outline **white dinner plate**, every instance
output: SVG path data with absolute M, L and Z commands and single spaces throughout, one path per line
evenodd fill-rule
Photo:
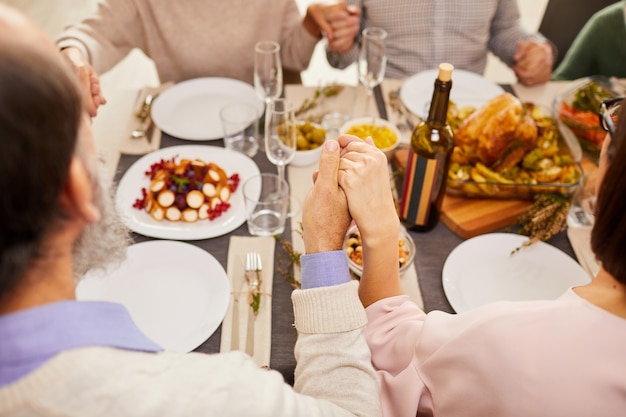
M 125 261 L 115 269 L 88 273 L 77 285 L 77 298 L 81 300 L 95 300 L 116 302 L 125 306 L 135 323 L 146 336 L 167 350 L 179 352 L 188 352 L 196 348 L 211 336 L 219 326 L 225 315 L 229 303 L 230 285 L 225 270 L 214 257 L 202 249 L 187 243 L 172 241 L 149 241 L 132 245 L 127 248 Z
M 167 147 L 145 155 L 135 162 L 124 174 L 119 183 L 116 193 L 116 207 L 125 224 L 134 232 L 147 236 L 164 239 L 187 240 L 205 239 L 223 235 L 236 229 L 246 221 L 247 214 L 242 191 L 243 184 L 248 178 L 260 174 L 259 168 L 253 160 L 241 153 L 223 148 L 203 145 L 181 145 L 183 146 Z M 137 209 L 132 206 L 140 196 L 142 188 L 148 188 L 151 179 L 144 174 L 149 170 L 151 165 L 163 159 L 169 159 L 178 156 L 177 161 L 183 158 L 196 159 L 215 163 L 225 170 L 228 176 L 238 173 L 240 179 L 239 186 L 231 196 L 229 202 L 232 206 L 219 217 L 213 220 L 199 220 L 193 223 L 173 222 L 166 220 L 158 221 L 154 219 L 143 209 Z
M 252 86 L 242 81 L 226 78 L 208 77 L 188 80 L 178 83 L 161 93 L 154 101 L 151 114 L 154 122 L 162 131 L 177 138 L 191 140 L 215 140 L 223 137 L 223 132 L 219 114 L 220 109 L 226 105 L 235 102 L 244 102 L 257 106 L 260 115 L 264 107 L 263 103 L 256 94 Z
M 443 266 L 442 277 L 444 291 L 452 307 L 459 313 L 496 301 L 522 301 L 555 299 L 562 295 L 568 288 L 589 283 L 590 277 L 578 263 L 564 252 L 544 242 L 538 242 L 527 247 L 522 247 L 517 253 L 510 253 L 529 239 L 524 236 L 506 233 L 491 233 L 472 238 L 463 242 L 450 253 Z
M 455 103 L 458 107 L 471 106 L 479 108 L 492 98 L 504 92 L 502 88 L 496 84 L 475 73 L 459 69 L 455 69 L 452 74 L 452 88 L 450 94 L 450 100 Z M 402 101 L 411 112 L 423 118 L 427 117 L 434 88 L 434 82 L 438 75 L 438 70 L 429 70 L 418 73 L 412 76 L 405 81 L 401 87 L 400 96 Z

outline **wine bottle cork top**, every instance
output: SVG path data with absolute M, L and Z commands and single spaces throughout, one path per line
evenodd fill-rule
M 454 68 L 452 64 L 448 63 L 441 63 L 439 66 L 439 71 L 438 78 L 440 81 L 447 82 L 451 80 L 451 78 L 452 72 Z

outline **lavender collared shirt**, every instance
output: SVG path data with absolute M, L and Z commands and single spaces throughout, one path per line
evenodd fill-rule
M 116 303 L 96 301 L 71 301 L 67 300 L 48 304 L 0 316 L 0 387 L 16 381 L 29 373 L 59 353 L 69 349 L 92 346 L 105 346 L 123 349 L 151 352 L 164 350 L 144 335 L 135 324 L 124 306 Z

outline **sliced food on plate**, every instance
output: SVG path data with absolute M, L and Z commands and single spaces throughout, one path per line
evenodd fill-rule
M 150 186 L 141 188 L 141 197 L 137 199 L 133 205 L 136 209 L 145 210 L 157 221 L 165 220 L 174 221 L 194 222 L 200 220 L 207 220 L 212 221 L 230 209 L 229 201 L 232 193 L 236 191 L 240 181 L 238 173 L 228 174 L 217 164 L 213 162 L 206 162 L 200 159 L 183 159 L 178 161 L 176 156 L 169 159 L 163 159 L 151 165 L 149 171 L 144 173 L 150 180 Z

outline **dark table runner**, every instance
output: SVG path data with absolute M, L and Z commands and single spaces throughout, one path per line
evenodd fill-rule
M 426 311 L 440 310 L 450 313 L 454 312 L 444 293 L 441 276 L 444 263 L 448 254 L 464 240 L 457 236 L 440 222 L 434 229 L 426 233 L 409 232 L 415 241 L 417 251 L 415 262 L 418 280 Z M 277 261 L 275 260 L 272 303 L 272 330 L 270 367 L 282 373 L 288 383 L 293 384 L 293 374 L 296 364 L 293 352 L 297 334 L 292 324 L 294 320 L 291 299 L 292 288 L 276 270 Z M 245 223 L 237 229 L 226 235 L 204 240 L 188 241 L 212 254 L 226 270 L 229 240 L 231 235 L 249 236 Z M 205 353 L 219 353 L 221 329 L 221 325 L 213 335 L 198 347 L 195 351 Z M 574 259 L 576 258 L 565 232 L 561 232 L 547 242 L 562 250 Z M 137 160 L 139 156 L 122 155 L 116 175 L 116 181 Z M 253 158 L 261 172 L 275 172 L 276 168 L 267 159 L 262 151 Z M 190 145 L 189 141 L 182 140 L 163 134 L 161 148 L 180 145 Z M 288 259 L 288 254 L 283 250 L 282 245 L 276 243 L 276 258 Z M 287 240 L 291 240 L 290 222 L 287 222 L 286 228 L 281 237 Z M 224 146 L 221 140 L 194 143 L 215 146 Z M 133 233 L 134 242 L 141 242 L 153 239 Z

